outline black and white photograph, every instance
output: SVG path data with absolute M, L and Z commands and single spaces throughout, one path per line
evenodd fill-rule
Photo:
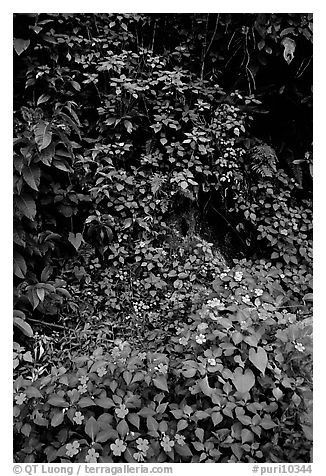
M 151 472 L 171 474 L 179 469 L 174 463 L 246 463 L 238 474 L 312 473 L 313 341 L 313 256 L 312 252 L 313 172 L 313 13 L 235 13 L 218 12 L 218 2 L 206 13 L 137 13 L 137 1 L 133 13 L 12 13 L 13 121 L 13 452 L 14 474 L 73 473 L 73 467 L 89 472 Z

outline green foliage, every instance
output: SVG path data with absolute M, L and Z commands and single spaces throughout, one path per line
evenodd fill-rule
M 117 14 L 17 14 L 14 19 L 15 80 L 14 113 L 14 323 L 15 327 L 14 376 L 15 458 L 17 462 L 279 462 L 308 462 L 310 458 L 312 399 L 312 205 L 311 188 L 312 166 L 310 115 L 311 101 L 311 16 L 307 14 L 191 14 L 181 15 Z

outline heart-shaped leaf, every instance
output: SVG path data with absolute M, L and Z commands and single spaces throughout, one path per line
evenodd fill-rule
M 81 233 L 73 234 L 75 233 L 70 232 L 68 237 L 68 241 L 73 245 L 76 250 L 77 252 L 82 242 L 84 241 Z
M 266 351 L 261 347 L 257 347 L 257 352 L 254 348 L 250 348 L 249 353 L 249 360 L 254 364 L 256 368 L 262 372 L 264 375 L 268 360 L 268 359 Z
M 237 367 L 234 372 L 233 375 L 233 383 L 237 390 L 241 393 L 245 393 L 247 392 L 254 386 L 255 382 L 255 377 L 253 373 L 250 369 L 246 369 L 244 373 L 240 367 Z

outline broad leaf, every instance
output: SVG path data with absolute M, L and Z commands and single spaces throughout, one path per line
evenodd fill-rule
M 57 395 L 54 395 L 48 399 L 47 403 L 53 406 L 63 408 L 68 408 L 69 406 L 69 404 L 64 398 Z
M 36 205 L 34 200 L 29 194 L 26 194 L 15 197 L 15 203 L 18 210 L 23 215 L 31 220 L 34 220 L 36 215 Z
M 52 427 L 56 427 L 60 425 L 63 422 L 64 418 L 64 413 L 61 411 L 54 414 L 51 420 L 51 425 Z
M 27 266 L 25 260 L 21 254 L 15 251 L 14 254 L 14 274 L 18 277 L 24 279 L 27 271 Z
M 157 377 L 152 380 L 155 386 L 159 389 L 164 391 L 168 391 L 167 381 L 165 376 L 162 375 Z
M 25 321 L 18 317 L 15 317 L 14 320 L 14 326 L 15 326 L 28 337 L 32 337 L 33 335 L 33 331 L 29 324 Z
M 94 417 L 90 417 L 87 421 L 86 425 L 85 426 L 85 432 L 92 440 L 94 443 L 96 435 L 98 434 L 99 430 L 100 429 L 98 424 Z
M 116 428 L 120 436 L 123 438 L 129 433 L 129 427 L 126 421 L 125 420 L 121 420 L 117 426 Z
M 76 250 L 77 252 L 81 244 L 84 240 L 81 233 L 73 234 L 75 233 L 70 232 L 68 237 L 68 241 L 73 245 Z
M 256 368 L 262 372 L 264 375 L 268 360 L 268 359 L 266 351 L 261 347 L 257 347 L 257 352 L 252 346 L 249 350 L 249 360 L 254 364 Z
M 25 166 L 22 170 L 22 175 L 26 183 L 33 189 L 37 191 L 39 190 L 40 178 L 40 168 L 35 166 L 31 167 L 29 166 Z
M 250 369 L 246 369 L 244 373 L 240 367 L 237 367 L 234 372 L 233 375 L 233 383 L 238 391 L 241 393 L 245 393 L 247 392 L 254 386 L 255 382 L 255 378 L 253 373 Z
M 34 127 L 34 132 L 35 140 L 39 150 L 40 151 L 45 148 L 49 146 L 52 140 L 51 124 L 47 123 L 42 120 L 41 119 Z
M 17 54 L 20 55 L 28 48 L 30 44 L 30 40 L 28 38 L 27 40 L 19 38 L 14 38 L 14 48 Z

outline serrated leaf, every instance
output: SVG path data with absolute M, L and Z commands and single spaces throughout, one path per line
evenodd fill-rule
M 94 417 L 90 417 L 87 421 L 87 422 L 85 426 L 85 433 L 91 438 L 94 443 L 95 439 L 95 438 L 98 433 L 100 429 L 98 424 Z
M 29 324 L 25 321 L 18 317 L 15 317 L 14 320 L 14 326 L 16 326 L 22 333 L 28 337 L 32 337 L 33 335 L 33 331 Z
M 32 167 L 28 166 L 24 166 L 22 170 L 22 175 L 25 182 L 33 189 L 37 191 L 39 190 L 40 180 L 40 168 L 35 166 Z
M 266 351 L 261 347 L 257 347 L 257 352 L 252 346 L 249 350 L 249 359 L 255 366 L 258 370 L 260 370 L 264 375 L 268 361 L 268 357 Z
M 34 134 L 35 140 L 39 150 L 40 151 L 45 148 L 49 146 L 52 140 L 51 124 L 47 123 L 42 120 L 41 119 L 34 127 Z
M 20 55 L 28 48 L 30 44 L 30 40 L 28 38 L 27 40 L 19 38 L 14 38 L 13 44 L 14 42 L 14 48 L 17 54 Z
M 167 380 L 165 376 L 163 375 L 157 377 L 152 380 L 155 386 L 159 389 L 164 391 L 168 391 Z

